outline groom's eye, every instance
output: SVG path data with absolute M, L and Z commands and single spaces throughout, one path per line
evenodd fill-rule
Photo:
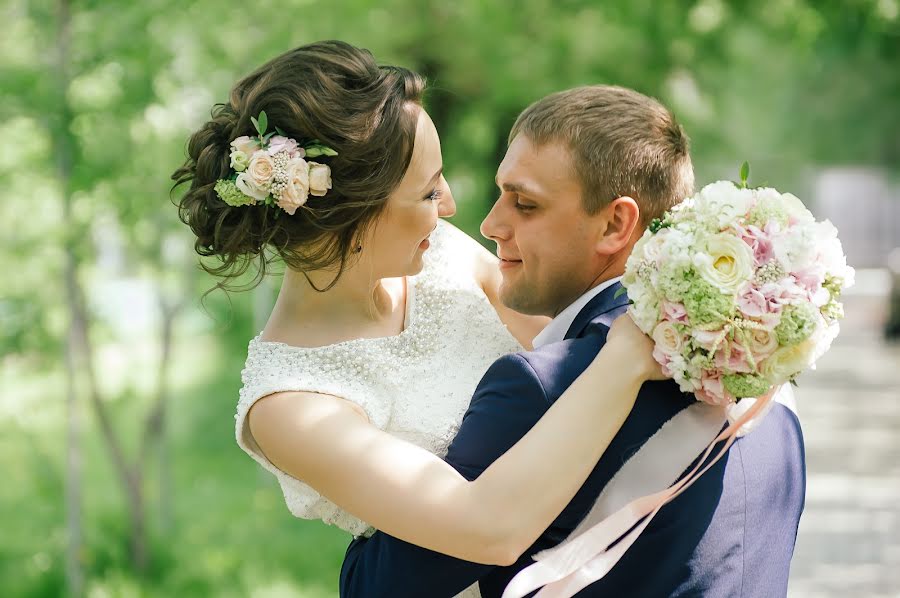
M 516 201 L 515 208 L 520 211 L 524 211 L 526 212 L 535 209 L 536 206 L 532 205 L 524 204 L 520 202 Z

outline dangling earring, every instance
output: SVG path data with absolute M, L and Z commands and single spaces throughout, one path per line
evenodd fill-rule
M 353 251 L 353 253 L 360 253 L 362 250 L 362 246 L 360 243 Z

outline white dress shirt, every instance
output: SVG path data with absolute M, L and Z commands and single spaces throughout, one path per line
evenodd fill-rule
M 589 290 L 558 314 L 533 340 L 534 350 L 542 346 L 564 340 L 565 335 L 579 313 L 594 297 L 615 283 L 621 280 L 623 276 L 618 276 L 603 282 Z

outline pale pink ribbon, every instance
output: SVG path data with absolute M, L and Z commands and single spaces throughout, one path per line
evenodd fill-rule
M 717 462 L 728 450 L 737 437 L 737 432 L 769 403 L 778 388 L 774 387 L 713 440 L 690 473 L 665 490 L 636 499 L 576 537 L 556 547 L 540 552 L 534 556 L 536 562 L 518 573 L 505 588 L 502 598 L 521 598 L 541 587 L 535 598 L 569 598 L 582 589 L 604 577 L 637 539 L 660 509 L 688 488 Z M 722 448 L 710 462 L 706 463 L 716 444 L 724 441 Z M 609 547 L 618 540 L 614 547 Z

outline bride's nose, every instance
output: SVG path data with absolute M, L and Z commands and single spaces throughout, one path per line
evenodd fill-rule
M 447 185 L 439 200 L 438 207 L 438 216 L 444 218 L 452 217 L 456 212 L 456 204 L 449 186 Z

